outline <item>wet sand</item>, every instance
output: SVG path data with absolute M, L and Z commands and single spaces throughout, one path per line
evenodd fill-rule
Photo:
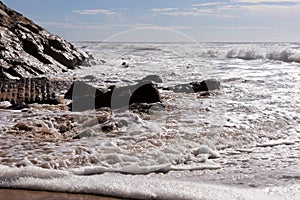
M 91 195 L 79 194 L 75 194 L 65 193 L 55 192 L 37 191 L 27 190 L 7 189 L 0 189 L 0 200 L 21 200 L 19 199 L 26 200 L 119 200 L 116 198 L 101 196 Z

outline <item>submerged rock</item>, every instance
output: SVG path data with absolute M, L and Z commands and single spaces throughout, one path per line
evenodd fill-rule
M 73 69 L 83 63 L 88 57 L 84 52 L 76 48 L 71 44 L 59 37 L 50 33 L 30 20 L 6 6 L 1 1 L 0 4 L 0 73 L 2 77 L 6 77 L 11 79 L 15 77 L 23 78 L 26 77 L 31 77 L 51 73 L 63 72 L 69 69 Z
M 209 79 L 199 82 L 193 82 L 184 84 L 180 84 L 172 87 L 167 88 L 167 90 L 171 90 L 177 93 L 193 93 L 202 92 L 206 92 L 214 90 L 219 90 L 220 88 L 220 82 L 214 79 Z

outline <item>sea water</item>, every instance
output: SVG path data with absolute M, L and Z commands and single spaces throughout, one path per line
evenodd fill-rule
M 93 55 L 95 62 L 93 66 L 79 69 L 68 73 L 65 78 L 75 77 L 99 88 L 106 88 L 112 85 L 124 86 L 134 84 L 145 76 L 154 74 L 161 76 L 163 83 L 158 83 L 159 87 L 166 87 L 213 78 L 221 82 L 221 91 L 212 91 L 209 97 L 196 94 L 175 93 L 160 89 L 162 101 L 165 108 L 152 107 L 147 115 L 134 113 L 125 108 L 117 110 L 101 112 L 92 110 L 78 113 L 57 109 L 41 109 L 36 105 L 28 112 L 1 111 L 0 186 L 7 187 L 69 192 L 100 194 L 131 198 L 196 199 L 299 199 L 300 155 L 300 106 L 300 44 L 296 43 L 117 43 L 77 42 L 77 46 Z M 57 130 L 57 122 L 59 118 L 70 122 L 81 139 L 62 139 Z M 27 136 L 10 132 L 10 128 L 20 122 L 36 127 L 37 132 Z M 94 122 L 99 115 L 109 115 L 107 123 L 118 124 L 117 128 L 109 132 L 103 131 L 100 124 Z M 41 137 L 36 133 L 45 133 L 46 129 L 48 135 Z M 251 190 L 249 186 L 257 188 Z

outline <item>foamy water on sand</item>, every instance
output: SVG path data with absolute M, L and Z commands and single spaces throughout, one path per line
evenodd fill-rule
M 130 198 L 221 199 L 300 199 L 300 193 L 298 183 L 300 175 L 300 120 L 299 116 L 300 90 L 300 45 L 293 43 L 201 43 L 76 43 L 76 45 L 93 54 L 98 64 L 69 74 L 66 78 L 80 77 L 89 84 L 103 88 L 116 84 L 121 86 L 134 84 L 136 80 L 152 74 L 159 74 L 163 80 L 158 86 L 167 87 L 178 84 L 214 78 L 221 82 L 221 90 L 214 92 L 209 96 L 202 96 L 198 94 L 183 94 L 162 90 L 160 92 L 165 109 L 153 106 L 149 114 L 137 114 L 124 109 L 110 111 L 105 109 L 95 111 L 71 112 L 63 105 L 59 107 L 35 105 L 22 112 L 1 110 L 0 161 L 0 187 L 7 187 L 111 195 Z M 77 135 L 81 139 L 73 139 Z

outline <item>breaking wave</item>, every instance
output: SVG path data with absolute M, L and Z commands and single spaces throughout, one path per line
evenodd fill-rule
M 226 53 L 226 58 L 230 58 L 231 59 L 233 58 L 245 60 L 252 60 L 265 59 L 277 61 L 288 62 L 293 62 L 300 63 L 300 51 L 297 51 L 292 49 L 276 50 L 268 52 L 261 52 L 257 50 L 253 49 L 246 50 L 242 49 L 232 49 Z

